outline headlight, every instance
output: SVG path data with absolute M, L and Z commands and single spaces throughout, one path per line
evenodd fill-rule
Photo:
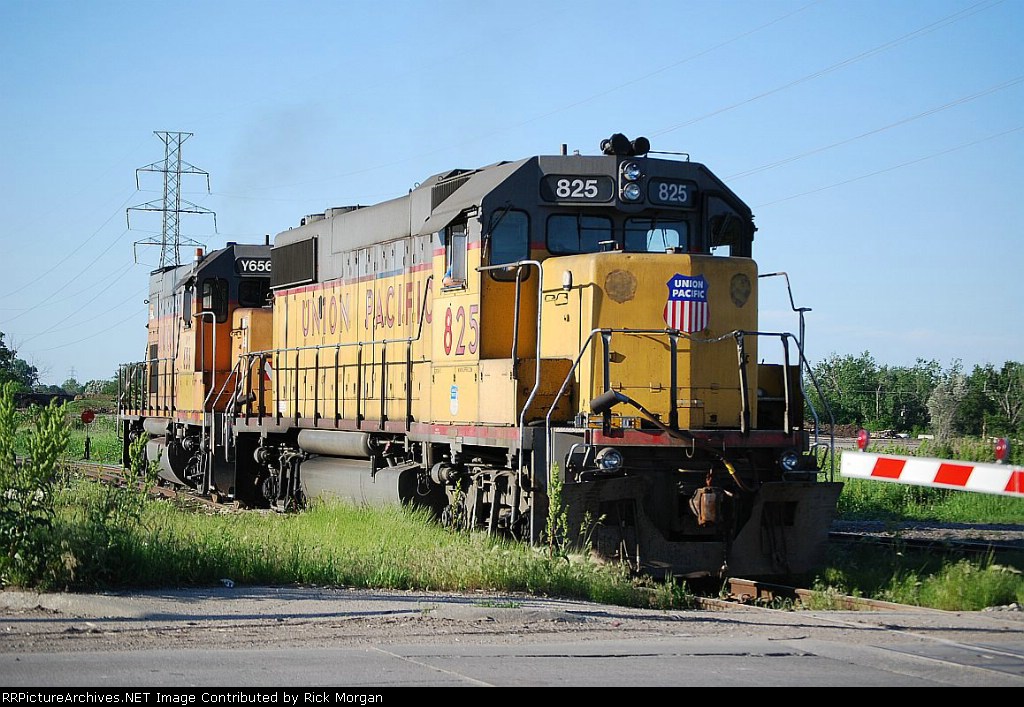
M 793 471 L 797 470 L 800 464 L 800 454 L 795 450 L 789 449 L 782 452 L 779 457 L 779 464 L 784 471 Z
M 635 181 L 641 177 L 642 173 L 638 164 L 634 162 L 624 162 L 621 167 L 622 175 L 628 180 Z
M 624 466 L 624 457 L 620 451 L 611 447 L 605 447 L 598 452 L 595 459 L 597 467 L 601 470 L 607 472 L 619 471 Z
M 641 188 L 636 182 L 631 182 L 622 187 L 622 198 L 627 201 L 637 201 L 641 195 Z

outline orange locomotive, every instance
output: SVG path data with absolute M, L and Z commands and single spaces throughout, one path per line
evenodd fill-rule
M 758 331 L 758 270 L 751 254 L 755 229 L 749 208 L 705 166 L 685 159 L 652 157 L 648 141 L 616 135 L 602 142 L 601 154 L 540 156 L 436 175 L 401 197 L 372 206 L 331 209 L 277 235 L 273 247 L 232 245 L 190 266 L 153 274 L 155 309 L 151 317 L 148 361 L 124 368 L 124 398 L 138 404 L 121 412 L 126 440 L 143 433 L 165 479 L 219 496 L 288 510 L 327 495 L 362 503 L 419 504 L 447 522 L 540 541 L 551 502 L 562 504 L 573 532 L 585 530 L 598 553 L 653 575 L 782 577 L 807 572 L 820 562 L 841 485 L 817 467 L 815 424 L 804 425 L 802 334 Z M 228 271 L 226 298 L 207 297 L 207 285 Z M 267 258 L 258 273 L 237 265 L 240 258 Z M 266 286 L 271 294 L 266 304 L 239 295 Z M 757 364 L 767 353 L 781 362 Z

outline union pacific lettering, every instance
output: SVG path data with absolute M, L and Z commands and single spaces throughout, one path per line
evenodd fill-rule
M 352 327 L 351 308 L 351 292 L 332 292 L 320 294 L 312 293 L 301 301 L 301 316 L 303 335 L 308 337 L 312 335 L 331 334 L 350 331 Z
M 703 278 L 673 278 L 671 285 L 670 299 L 694 299 L 707 300 L 706 283 Z
M 424 323 L 429 324 L 432 320 L 432 280 L 425 285 L 422 280 L 406 279 L 386 286 L 382 284 L 366 288 L 363 326 L 365 330 L 378 329 L 392 329 L 418 325 L 420 312 L 424 311 Z M 426 296 L 425 311 L 423 297 Z
M 301 330 L 304 338 L 350 333 L 360 322 L 362 331 L 393 330 L 419 326 L 420 313 L 423 311 L 424 325 L 432 323 L 432 281 L 422 277 L 404 277 L 397 282 L 387 282 L 394 279 L 383 276 L 375 282 L 338 281 L 329 285 L 292 290 L 299 298 Z M 357 317 L 354 302 L 358 300 L 362 309 L 361 323 Z

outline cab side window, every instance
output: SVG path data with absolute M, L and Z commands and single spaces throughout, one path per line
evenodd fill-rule
M 465 221 L 459 221 L 451 224 L 444 229 L 443 236 L 445 247 L 445 275 L 443 281 L 443 287 L 465 287 L 467 280 L 467 225 Z
M 191 328 L 192 324 L 192 309 L 193 295 L 191 286 L 186 286 L 182 291 L 182 318 L 185 328 Z
M 149 395 L 155 395 L 159 394 L 159 386 L 160 376 L 158 352 L 158 344 L 151 344 L 149 347 L 149 364 L 148 368 L 149 376 Z
M 218 323 L 226 321 L 228 313 L 228 284 L 226 280 L 221 278 L 211 278 L 203 281 L 202 288 L 202 310 L 205 312 L 213 312 Z
M 521 211 L 500 211 L 494 213 L 491 218 L 491 222 L 489 246 L 489 265 L 495 265 L 517 262 L 529 258 L 529 222 L 528 215 Z M 514 280 L 516 276 L 515 269 L 507 271 L 491 271 L 493 278 L 501 280 Z
M 267 306 L 268 302 L 269 286 L 270 282 L 269 278 L 244 278 L 239 281 L 239 291 L 238 298 L 240 307 L 262 307 Z
M 732 205 L 722 198 L 712 195 L 708 200 L 707 211 L 707 223 L 706 230 L 709 236 L 709 245 L 713 255 L 718 248 L 728 248 L 728 255 L 735 257 L 750 257 L 754 230 L 753 226 L 748 217 L 744 217 L 734 209 Z

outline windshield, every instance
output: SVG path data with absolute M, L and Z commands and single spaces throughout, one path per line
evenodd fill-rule
M 631 218 L 626 221 L 625 228 L 625 250 L 629 252 L 664 252 L 678 249 L 689 250 L 688 223 L 682 220 L 674 220 L 643 218 Z
M 612 222 L 609 218 L 574 214 L 558 214 L 550 217 L 547 224 L 547 242 L 549 251 L 558 254 L 571 254 L 599 252 L 602 248 L 601 243 L 613 240 Z
M 549 217 L 547 224 L 547 249 L 554 254 L 575 254 L 600 252 L 606 250 L 623 249 L 627 252 L 650 253 L 691 251 L 689 221 L 679 218 L 629 217 L 622 226 L 616 226 L 610 218 L 601 216 L 586 216 L 579 214 L 556 214 Z

